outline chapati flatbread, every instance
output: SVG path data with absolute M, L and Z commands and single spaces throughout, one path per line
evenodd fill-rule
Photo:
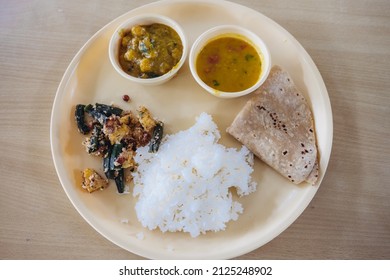
M 267 79 L 263 85 L 254 93 L 255 96 L 248 101 L 236 117 L 230 127 L 227 128 L 227 132 L 237 139 L 263 161 L 276 170 L 285 177 L 295 184 L 299 184 L 304 181 L 314 184 L 317 180 L 319 171 L 318 156 L 314 123 L 312 113 L 305 98 L 295 85 L 289 74 L 278 66 L 273 66 Z

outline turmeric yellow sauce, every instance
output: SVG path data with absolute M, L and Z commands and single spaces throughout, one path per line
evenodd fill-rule
M 219 91 L 230 92 L 235 92 L 247 89 L 254 85 L 259 79 L 261 71 L 261 59 L 255 48 L 249 43 L 242 39 L 234 37 L 222 37 L 211 41 L 202 49 L 197 58 L 196 63 L 197 72 L 201 80 L 211 87 Z
M 128 31 L 124 32 L 121 35 L 122 39 L 119 54 L 119 61 L 123 70 L 132 76 L 142 78 L 152 78 L 161 76 L 170 71 L 181 59 L 183 52 L 183 46 L 180 38 L 176 31 L 170 27 L 163 24 L 154 23 L 150 25 L 138 25 L 133 27 Z

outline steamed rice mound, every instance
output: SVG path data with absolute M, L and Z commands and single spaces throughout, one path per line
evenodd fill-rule
M 239 196 L 247 195 L 256 189 L 256 183 L 251 182 L 251 177 L 253 161 L 253 154 L 244 146 L 239 150 L 232 148 L 227 148 L 217 142 L 220 138 L 220 134 L 210 115 L 203 113 L 197 119 L 196 124 L 187 130 L 165 136 L 157 154 L 149 153 L 147 147 L 138 149 L 135 159 L 139 166 L 134 174 L 134 185 L 133 195 L 139 198 L 135 207 L 137 217 L 143 226 L 151 230 L 158 228 L 163 232 L 170 231 L 170 232 L 181 231 L 190 233 L 192 237 L 196 237 L 201 233 L 224 230 L 228 221 L 238 219 L 239 214 L 243 212 L 242 204 L 233 200 L 230 187 L 234 187 Z

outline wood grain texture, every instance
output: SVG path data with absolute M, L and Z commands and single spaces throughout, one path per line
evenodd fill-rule
M 254 9 L 275 20 L 292 34 L 310 54 L 322 75 L 328 90 L 332 106 L 334 123 L 334 138 L 332 154 L 327 173 L 319 190 L 307 209 L 285 232 L 264 246 L 238 259 L 390 259 L 390 253 L 390 90 L 390 13 L 390 2 L 385 0 L 369 1 L 357 0 L 331 1 L 271 1 L 237 0 L 236 2 Z M 70 61 L 87 40 L 102 27 L 124 12 L 153 1 L 94 1 L 54 0 L 10 1 L 0 0 L 0 78 L 0 156 L 1 191 L 0 202 L 0 259 L 139 259 L 140 257 L 124 250 L 109 242 L 86 223 L 73 207 L 62 189 L 54 168 L 50 150 L 49 131 L 51 109 L 57 88 Z

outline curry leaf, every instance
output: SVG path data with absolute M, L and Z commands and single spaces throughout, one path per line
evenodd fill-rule
M 246 54 L 245 56 L 245 60 L 248 61 L 249 61 L 254 58 L 254 56 L 250 54 Z

